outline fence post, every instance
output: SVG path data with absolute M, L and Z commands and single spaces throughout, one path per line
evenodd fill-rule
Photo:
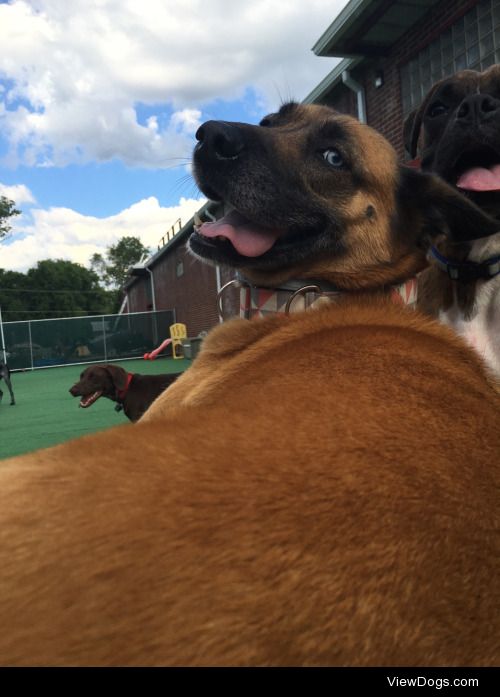
M 0 331 L 1 343 L 3 354 L 3 362 L 7 364 L 7 359 L 5 341 L 3 328 L 3 324 L 1 308 L 0 306 Z
M 103 334 L 104 353 L 104 357 L 106 363 L 107 361 L 107 352 L 106 339 L 105 324 L 104 315 L 102 316 Z
M 32 321 L 28 320 L 28 324 L 29 342 L 30 346 L 31 364 L 31 370 L 34 370 L 33 346 L 32 340 L 31 327 L 31 322 Z

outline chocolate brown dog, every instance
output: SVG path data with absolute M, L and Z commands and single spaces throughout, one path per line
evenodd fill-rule
M 194 170 L 205 192 L 226 201 L 238 211 L 195 235 L 190 244 L 201 255 L 235 264 L 256 282 L 274 284 L 284 278 L 313 278 L 355 290 L 319 310 L 252 321 L 234 320 L 211 332 L 193 366 L 172 385 L 134 427 L 121 427 L 3 463 L 0 472 L 0 626 L 0 662 L 4 665 L 499 665 L 500 627 L 499 400 L 474 353 L 447 328 L 388 299 L 388 285 L 405 279 L 425 262 L 422 245 L 429 234 L 447 234 L 449 218 L 460 240 L 492 223 L 486 215 L 434 176 L 399 170 L 392 147 L 371 129 L 325 107 L 289 105 L 257 126 L 211 123 L 201 128 Z
M 405 124 L 406 146 L 413 158 L 416 154 L 419 137 L 422 133 L 421 162 L 423 170 L 434 172 L 465 194 L 486 212 L 499 221 L 495 234 L 479 229 L 477 241 L 458 244 L 451 237 L 440 240 L 429 256 L 433 266 L 420 277 L 420 307 L 450 325 L 476 348 L 496 375 L 500 378 L 500 66 L 496 65 L 482 73 L 468 70 L 461 72 L 434 85 L 418 110 L 409 116 Z
M 81 396 L 80 407 L 87 408 L 96 402 L 101 396 L 116 402 L 118 410 L 123 410 L 128 419 L 134 422 L 140 418 L 156 398 L 176 380 L 180 373 L 174 374 L 144 375 L 137 373 L 129 373 L 119 366 L 109 364 L 88 366 L 81 374 L 79 381 L 68 390 L 74 397 Z

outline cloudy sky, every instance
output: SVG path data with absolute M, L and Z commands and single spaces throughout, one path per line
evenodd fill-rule
M 188 171 L 195 130 L 204 120 L 217 118 L 255 122 L 288 98 L 303 99 L 339 61 L 314 56 L 310 48 L 348 2 L 339 0 L 103 0 L 0 0 L 0 193 L 14 200 L 22 211 L 9 238 L 0 243 L 0 268 L 23 271 L 45 258 L 64 258 L 87 265 L 91 255 L 116 242 L 122 235 L 137 235 L 154 250 L 161 236 L 180 217 L 185 223 L 203 201 Z

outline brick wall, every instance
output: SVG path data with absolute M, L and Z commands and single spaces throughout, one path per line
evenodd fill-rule
M 140 312 L 147 311 L 152 309 L 151 298 L 151 292 L 149 278 L 147 281 L 140 279 L 135 282 L 133 286 L 130 287 L 127 293 L 128 295 L 128 305 L 127 312 Z
M 157 309 L 175 308 L 177 321 L 186 324 L 189 336 L 196 336 L 202 331 L 207 331 L 218 322 L 218 317 L 216 305 L 216 297 L 217 289 L 215 268 L 199 261 L 187 252 L 185 244 L 181 243 L 174 246 L 155 266 L 153 270 L 155 284 Z M 179 264 L 183 267 L 182 275 L 177 275 Z
M 217 286 L 215 268 L 200 262 L 187 252 L 184 240 L 172 245 L 161 259 L 152 267 L 155 290 L 156 310 L 176 309 L 176 321 L 186 324 L 188 336 L 196 336 L 202 331 L 207 331 L 218 323 L 218 315 L 216 305 Z M 130 313 L 152 309 L 150 286 L 150 278 L 138 278 L 128 291 Z M 182 273 L 178 276 L 179 264 L 182 264 Z
M 444 0 L 430 10 L 422 20 L 415 25 L 398 40 L 387 57 L 378 59 L 369 67 L 361 66 L 353 71 L 353 77 L 365 87 L 368 124 L 383 134 L 393 144 L 401 158 L 405 155 L 402 135 L 403 119 L 399 70 L 401 65 L 405 63 L 435 39 L 447 28 L 474 6 L 478 4 L 478 0 Z M 345 86 L 339 86 L 325 102 L 346 113 L 357 115 L 355 98 L 350 103 L 345 95 Z M 375 73 L 382 69 L 384 76 L 384 85 L 377 90 L 374 86 Z

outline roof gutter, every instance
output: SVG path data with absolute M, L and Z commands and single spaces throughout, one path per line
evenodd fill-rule
M 363 59 L 361 56 L 356 58 L 349 58 L 339 61 L 335 66 L 315 88 L 307 95 L 303 101 L 303 103 L 322 103 L 330 92 L 339 84 L 342 82 L 342 73 L 347 70 L 353 70 Z
M 315 44 L 312 49 L 315 54 L 319 56 L 334 55 L 340 54 L 330 53 L 330 46 L 334 40 L 344 35 L 359 16 L 371 5 L 377 5 L 373 0 L 351 0 L 344 8 Z
M 361 84 L 354 80 L 348 70 L 344 70 L 342 73 L 342 82 L 357 95 L 357 104 L 358 118 L 361 123 L 367 123 L 366 114 L 366 110 L 365 91 Z

